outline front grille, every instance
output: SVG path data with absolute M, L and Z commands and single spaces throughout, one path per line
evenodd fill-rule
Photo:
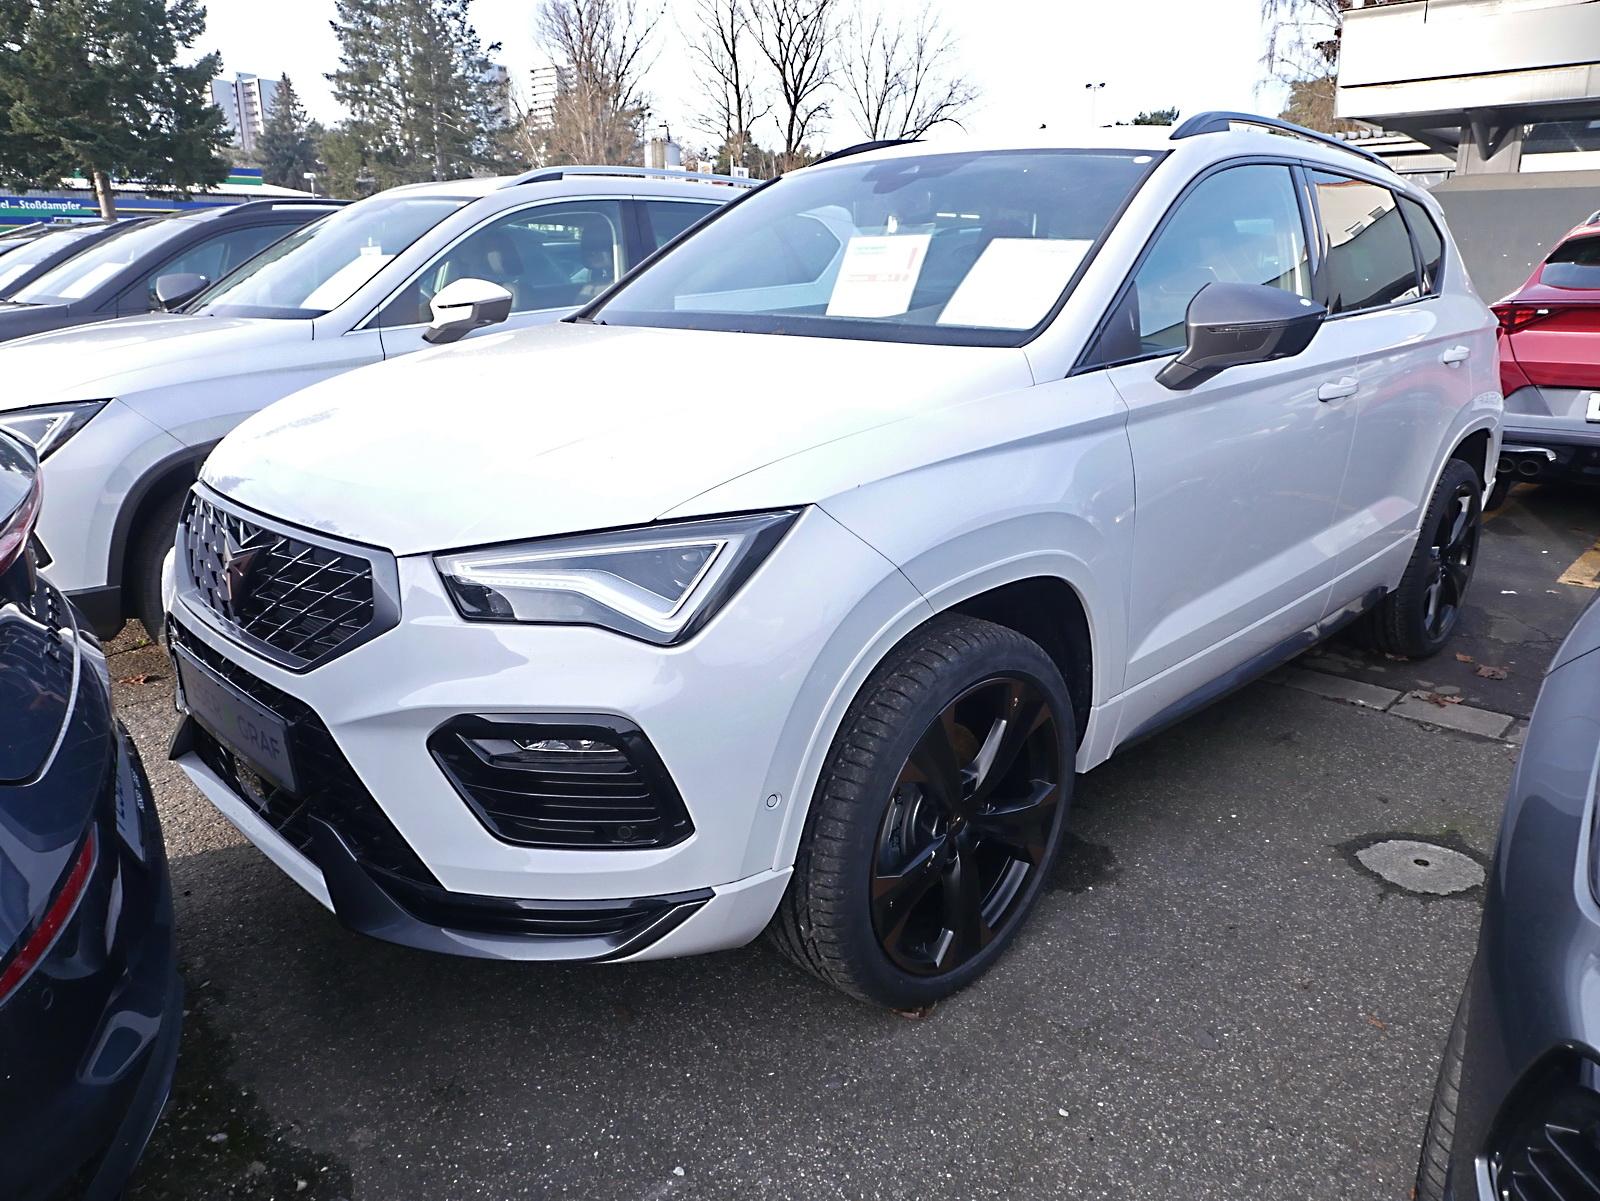
M 693 828 L 683 801 L 656 752 L 638 728 L 622 719 L 593 715 L 523 717 L 505 716 L 458 716 L 429 737 L 429 750 L 478 818 L 497 838 L 521 845 L 557 848 L 628 849 L 671 846 L 689 836 Z
M 216 618 L 223 631 L 282 665 L 299 671 L 321 663 L 373 635 L 384 597 L 376 586 L 374 558 L 301 532 L 274 526 L 226 507 L 197 488 L 188 496 L 182 519 L 182 544 L 188 581 L 199 604 Z
M 169 623 L 169 640 L 286 722 L 299 788 L 298 796 L 253 774 L 246 788 L 235 757 L 195 722 L 188 723 L 197 755 L 299 852 L 311 859 L 312 817 L 320 818 L 339 833 L 362 866 L 427 885 L 437 885 L 435 879 L 383 813 L 319 717 L 307 704 L 257 678 L 192 635 L 174 620 Z
M 1491 1161 L 1497 1196 L 1516 1201 L 1600 1201 L 1600 1094 L 1578 1083 L 1553 1081 L 1523 1111 L 1505 1135 Z

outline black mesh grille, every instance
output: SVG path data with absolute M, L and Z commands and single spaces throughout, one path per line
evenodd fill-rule
M 429 739 L 429 749 L 487 829 L 503 840 L 529 846 L 616 849 L 663 847 L 681 841 L 693 831 L 689 815 L 666 769 L 642 733 L 630 723 L 611 717 L 527 718 L 467 715 L 447 723 Z
M 195 723 L 190 723 L 196 754 L 295 848 L 308 857 L 312 836 L 311 816 L 319 817 L 339 832 L 362 865 L 430 886 L 438 883 L 386 817 L 339 748 L 323 722 L 308 705 L 257 678 L 194 637 L 175 621 L 169 624 L 169 640 L 286 722 L 300 792 L 298 796 L 253 774 L 245 788 L 235 756 Z
M 182 542 L 189 579 L 199 598 L 230 630 L 273 649 L 289 666 L 304 667 L 326 660 L 354 643 L 375 622 L 376 610 L 373 562 L 367 558 L 261 525 L 192 491 L 184 509 Z
M 1600 1201 L 1600 1095 L 1581 1085 L 1567 1083 L 1542 1094 L 1511 1130 L 1492 1159 L 1497 1195 L 1515 1201 Z

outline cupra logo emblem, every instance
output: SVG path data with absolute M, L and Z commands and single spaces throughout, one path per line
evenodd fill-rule
M 221 600 L 226 604 L 234 604 L 245 595 L 248 577 L 260 552 L 260 547 L 246 549 L 235 537 L 231 531 L 224 530 L 224 540 L 220 555 L 222 568 L 217 583 L 217 591 Z

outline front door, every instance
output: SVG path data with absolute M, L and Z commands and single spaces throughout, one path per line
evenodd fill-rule
M 1320 619 L 1332 570 L 1324 539 L 1332 523 L 1353 437 L 1350 408 L 1325 400 L 1355 368 L 1318 339 L 1297 358 L 1232 368 L 1188 391 L 1174 391 L 1157 382 L 1156 374 L 1185 343 L 1185 314 L 1194 294 L 1210 282 L 1263 284 L 1311 297 L 1312 277 L 1304 209 L 1288 166 L 1255 162 L 1226 168 L 1204 178 L 1183 197 L 1145 254 L 1116 310 L 1126 325 L 1122 357 L 1138 356 L 1109 368 L 1109 378 L 1126 404 L 1137 499 L 1130 573 L 1127 689 L 1143 688 L 1122 721 L 1124 732 Z
M 390 358 L 426 347 L 423 335 L 431 319 L 430 299 L 449 283 L 466 278 L 484 279 L 506 288 L 514 298 L 509 321 L 468 334 L 469 338 L 556 320 L 599 295 L 626 270 L 627 260 L 622 202 L 614 199 L 556 201 L 506 212 L 471 231 L 431 261 L 381 311 L 375 323 L 381 331 L 385 355 Z

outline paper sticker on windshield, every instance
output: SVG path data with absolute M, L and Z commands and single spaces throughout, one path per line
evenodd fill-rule
M 1049 313 L 1092 243 L 1088 240 L 997 238 L 991 241 L 957 288 L 938 318 L 938 324 L 1017 330 L 1033 328 Z
M 828 317 L 879 318 L 907 313 L 916 284 L 924 265 L 931 234 L 890 236 L 854 236 L 850 238 L 826 310 Z

